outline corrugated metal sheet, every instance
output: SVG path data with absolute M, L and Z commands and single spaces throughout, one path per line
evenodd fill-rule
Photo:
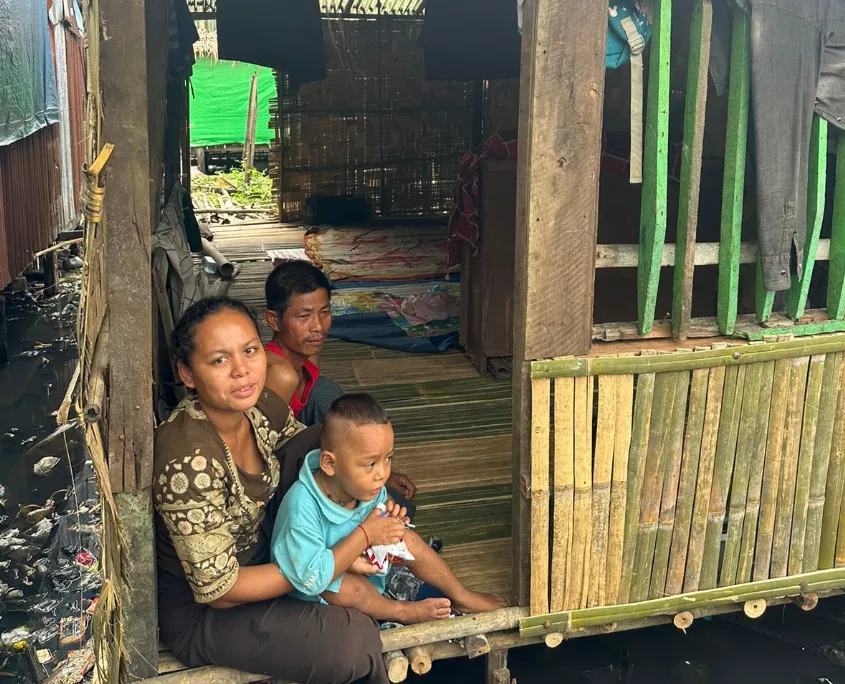
M 60 189 L 58 130 L 59 126 L 55 124 L 44 128 L 29 136 L 10 145 L 0 147 L 0 288 L 4 287 L 23 271 L 33 259 L 33 254 L 49 245 L 54 238 L 58 226 Z
M 420 14 L 424 11 L 425 0 L 320 0 L 321 11 L 326 14 L 376 14 L 380 11 L 384 14 L 409 15 Z M 216 0 L 188 0 L 189 9 L 197 18 L 212 19 L 216 14 Z
M 33 254 L 49 246 L 58 233 L 78 212 L 85 148 L 84 133 L 85 83 L 83 37 L 71 14 L 69 20 L 63 19 L 52 28 L 52 48 L 63 51 L 54 62 L 62 94 L 62 123 L 46 127 L 29 136 L 10 145 L 0 147 L 0 290 L 21 273 L 33 261 Z M 66 176 L 63 184 L 62 165 Z M 66 154 L 62 161 L 62 146 Z

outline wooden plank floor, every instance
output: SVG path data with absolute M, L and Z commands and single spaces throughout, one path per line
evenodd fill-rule
M 365 391 L 374 395 L 388 409 L 396 434 L 396 469 L 409 475 L 418 486 L 416 523 L 421 534 L 443 539 L 444 556 L 470 588 L 501 593 L 510 599 L 511 557 L 510 530 L 511 508 L 511 383 L 477 375 L 466 356 L 456 351 L 433 355 L 410 354 L 330 339 L 321 355 L 321 370 L 347 391 Z M 264 250 L 303 247 L 303 227 L 269 222 L 214 226 L 215 245 L 230 259 L 241 264 L 242 271 L 230 288 L 230 295 L 241 299 L 260 312 L 264 305 L 264 282 L 272 267 Z M 262 322 L 262 336 L 269 337 L 269 331 Z

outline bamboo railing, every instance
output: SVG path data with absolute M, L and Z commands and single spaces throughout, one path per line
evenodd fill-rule
M 626 245 L 597 245 L 597 268 L 637 266 L 637 320 L 634 332 L 622 324 L 604 324 L 595 330 L 596 339 L 672 336 L 679 340 L 717 334 L 759 339 L 788 332 L 794 336 L 845 331 L 845 133 L 837 137 L 837 180 L 833 198 L 833 226 L 830 241 L 820 239 L 826 199 L 828 124 L 814 116 L 809 162 L 807 232 L 802 277 L 793 276 L 785 315 L 773 316 L 774 293 L 763 290 L 755 243 L 741 243 L 746 172 L 750 90 L 750 34 L 748 14 L 735 7 L 733 18 L 720 238 L 719 243 L 695 244 L 698 213 L 713 13 L 711 0 L 694 0 L 688 49 L 688 65 L 676 244 L 666 244 L 670 69 L 672 47 L 672 0 L 655 0 L 649 63 L 649 89 L 647 94 L 640 241 L 635 253 Z M 694 266 L 718 263 L 717 315 L 711 319 L 691 319 Z M 738 315 L 740 264 L 757 260 L 754 317 Z M 674 265 L 671 324 L 655 324 L 655 310 L 661 266 Z M 816 261 L 829 260 L 826 309 L 807 310 L 807 300 Z
M 531 617 L 521 621 L 523 637 L 575 628 L 706 607 L 845 587 L 845 508 L 842 504 L 845 452 L 845 335 L 756 343 L 717 343 L 711 347 L 662 353 L 647 349 L 635 355 L 564 359 L 532 362 Z

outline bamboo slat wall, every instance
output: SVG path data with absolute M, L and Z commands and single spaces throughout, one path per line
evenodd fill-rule
M 721 587 L 764 582 L 794 576 L 840 568 L 844 571 L 823 578 L 845 588 L 845 508 L 842 504 L 845 464 L 845 335 L 730 346 L 724 344 L 660 354 L 650 349 L 634 355 L 532 363 L 531 615 L 568 612 L 567 620 L 579 617 L 571 611 L 642 602 L 682 595 L 694 597 Z M 612 610 L 602 613 L 612 622 Z

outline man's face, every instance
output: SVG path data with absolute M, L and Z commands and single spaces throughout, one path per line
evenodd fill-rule
M 270 325 L 280 334 L 283 347 L 291 351 L 306 357 L 314 356 L 320 353 L 332 323 L 331 304 L 328 291 L 322 288 L 307 294 L 298 294 L 291 296 L 286 309 L 280 319 L 276 317 L 277 326 Z

